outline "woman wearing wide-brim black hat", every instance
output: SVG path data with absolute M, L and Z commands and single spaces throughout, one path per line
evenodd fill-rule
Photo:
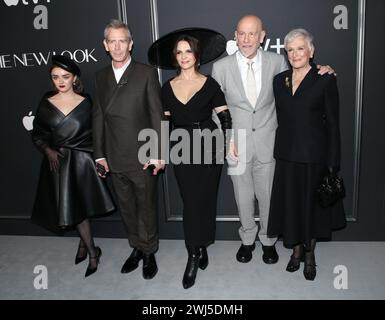
M 177 142 L 179 146 L 191 142 L 189 148 L 190 154 L 184 154 L 187 149 L 183 149 L 179 158 L 182 162 L 173 166 L 183 203 L 183 221 L 185 242 L 188 253 L 188 259 L 182 282 L 185 289 L 194 285 L 198 269 L 204 270 L 208 264 L 207 246 L 215 241 L 217 196 L 224 156 L 223 141 L 219 138 L 210 149 L 204 147 L 202 135 L 203 129 L 210 133 L 218 132 L 221 139 L 224 133 L 231 128 L 231 117 L 222 91 L 219 85 L 212 77 L 203 75 L 199 71 L 199 66 L 215 59 L 225 51 L 226 39 L 219 33 L 209 29 L 193 28 L 176 30 L 164 36 L 153 43 L 149 50 L 148 56 L 151 64 L 164 69 L 176 69 L 177 75 L 165 82 L 162 88 L 162 97 L 165 116 L 171 121 L 173 127 L 171 138 L 175 130 L 181 130 L 188 133 L 189 141 Z M 217 114 L 221 124 L 222 133 L 212 119 L 213 109 Z M 176 143 L 171 143 L 170 161 L 178 157 L 173 147 Z M 193 135 L 198 139 L 193 141 Z

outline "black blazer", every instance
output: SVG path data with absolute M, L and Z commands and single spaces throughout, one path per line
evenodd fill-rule
M 314 64 L 312 68 L 305 77 L 299 86 L 294 95 L 292 95 L 292 86 L 291 82 L 292 70 L 285 71 L 277 75 L 274 79 L 273 85 L 276 105 L 278 125 L 276 136 L 274 154 L 275 158 L 289 161 L 305 163 L 316 163 L 339 167 L 340 161 L 340 142 L 339 119 L 339 96 L 335 76 L 327 74 L 322 76 L 317 73 L 318 71 Z
M 147 128 L 153 128 L 160 139 L 161 121 L 163 117 L 160 86 L 156 70 L 152 67 L 132 60 L 117 85 L 111 64 L 96 74 L 96 85 L 95 101 L 93 111 L 93 129 L 94 159 L 105 157 L 112 172 L 123 172 L 142 169 L 143 165 L 138 161 L 138 150 L 145 142 L 138 142 L 138 135 L 141 130 Z M 161 159 L 159 142 L 155 147 L 158 153 L 151 156 L 156 159 Z M 117 89 L 113 102 L 109 107 L 109 103 L 114 93 Z

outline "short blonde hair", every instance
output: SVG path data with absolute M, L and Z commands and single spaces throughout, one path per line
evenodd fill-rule
M 311 34 L 306 30 L 302 28 L 292 29 L 285 37 L 284 40 L 284 46 L 287 51 L 287 49 L 288 43 L 292 41 L 294 39 L 298 37 L 303 37 L 306 42 L 308 43 L 309 47 L 309 48 L 313 49 L 314 48 L 313 39 L 314 39 L 312 34 Z

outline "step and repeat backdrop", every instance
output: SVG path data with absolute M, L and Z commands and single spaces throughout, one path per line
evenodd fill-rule
M 314 35 L 316 52 L 315 63 L 332 66 L 337 72 L 341 103 L 342 173 L 346 183 L 347 193 L 345 204 L 348 217 L 354 219 L 352 212 L 353 200 L 356 117 L 357 38 L 358 0 L 295 0 L 291 1 L 281 0 L 197 0 L 193 1 L 177 0 L 146 1 L 70 0 L 0 0 L 1 33 L 0 64 L 1 97 L 0 118 L 1 181 L 0 204 L 0 219 L 28 218 L 31 212 L 40 164 L 41 156 L 32 145 L 30 134 L 37 105 L 42 95 L 50 89 L 48 71 L 51 55 L 56 54 L 68 55 L 78 62 L 82 71 L 82 78 L 87 92 L 93 94 L 93 80 L 95 72 L 111 61 L 102 47 L 104 25 L 112 18 L 120 17 L 128 22 L 133 32 L 134 42 L 133 55 L 136 60 L 147 63 L 147 49 L 156 37 L 182 27 L 205 27 L 219 31 L 228 39 L 226 55 L 235 52 L 234 32 L 238 19 L 245 14 L 258 14 L 263 20 L 267 36 L 262 48 L 284 55 L 283 40 L 287 32 L 294 28 L 303 27 Z M 160 183 L 160 215 L 164 216 L 165 223 L 181 219 L 182 205 L 171 165 Z M 218 203 L 218 220 L 237 220 L 237 212 L 231 182 L 224 170 L 221 182 Z M 175 75 L 172 71 L 160 72 L 161 83 Z M 202 73 L 211 74 L 211 64 L 202 67 Z
M 341 109 L 342 161 L 342 172 L 347 184 L 347 196 L 345 200 L 345 204 L 347 215 L 351 220 L 355 219 L 352 213 L 353 202 L 354 164 L 355 145 L 354 140 L 356 127 L 355 114 L 357 38 L 358 1 L 308 0 L 297 0 L 293 1 L 277 0 L 266 1 L 260 0 L 246 0 L 234 1 L 212 0 L 208 1 L 202 0 L 189 1 L 171 0 L 157 1 L 157 12 L 159 32 L 160 36 L 178 28 L 197 26 L 210 28 L 220 32 L 228 39 L 227 52 L 223 55 L 232 54 L 236 49 L 236 45 L 233 39 L 237 21 L 244 15 L 252 13 L 261 17 L 266 31 L 266 38 L 262 49 L 285 55 L 283 43 L 284 37 L 290 30 L 300 27 L 307 29 L 314 35 L 315 49 L 315 63 L 332 66 L 338 74 L 338 84 L 340 92 Z M 229 176 L 223 174 L 220 186 L 218 204 L 218 220 L 229 221 L 237 219 L 237 209 L 233 194 L 232 184 Z M 171 221 L 180 219 L 182 208 L 182 203 L 179 197 L 173 195 L 179 191 L 171 169 L 167 173 L 168 192 L 166 196 L 167 206 L 167 216 Z M 162 80 L 165 81 L 176 74 L 168 71 L 162 73 Z M 203 73 L 209 74 L 211 70 L 211 64 L 202 67 Z
M 76 60 L 81 68 L 83 81 L 87 92 L 93 93 L 93 82 L 94 72 L 109 62 L 109 58 L 106 54 L 102 45 L 104 25 L 113 17 L 118 17 L 118 7 L 116 1 L 68 0 L 64 1 L 54 0 L 39 1 L 13 0 L 0 0 L 0 7 L 2 26 L 0 33 L 3 40 L 0 51 L 0 75 L 1 87 L 0 129 L 1 169 L 0 217 L 20 217 L 29 216 L 32 208 L 40 165 L 41 155 L 33 146 L 30 135 L 37 106 L 43 94 L 51 88 L 48 71 L 52 54 L 64 54 Z

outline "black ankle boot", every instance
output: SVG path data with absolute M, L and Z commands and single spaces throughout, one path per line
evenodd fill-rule
M 208 262 L 208 257 L 207 250 L 206 246 L 202 246 L 200 247 L 199 248 L 200 257 L 199 260 L 199 268 L 203 270 L 205 270 L 208 265 L 209 261 Z
M 195 247 L 187 247 L 188 255 L 188 259 L 182 282 L 184 289 L 187 289 L 191 287 L 195 284 L 195 281 L 199 265 L 200 257 L 200 253 L 199 248 Z

